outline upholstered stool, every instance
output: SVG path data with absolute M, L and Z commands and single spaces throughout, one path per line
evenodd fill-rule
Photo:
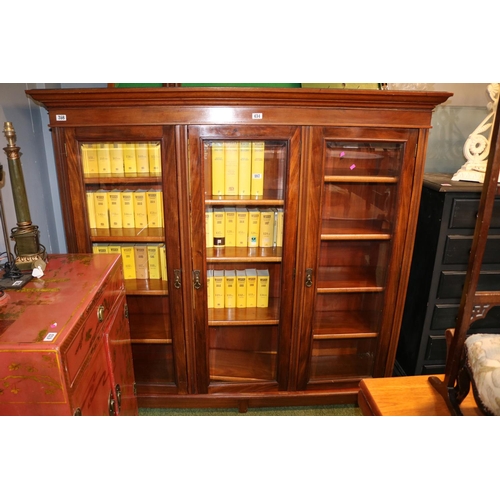
M 470 374 L 474 396 L 479 407 L 486 415 L 500 415 L 500 334 L 475 334 L 468 337 L 465 342 L 465 346 L 467 355 L 467 366 Z

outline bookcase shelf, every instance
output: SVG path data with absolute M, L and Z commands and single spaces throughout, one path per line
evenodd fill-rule
M 31 89 L 26 94 L 47 108 L 52 131 L 68 252 L 85 253 L 105 244 L 164 247 L 167 280 L 125 279 L 135 375 L 140 406 L 238 406 L 242 411 L 250 405 L 341 403 L 356 402 L 360 378 L 392 375 L 413 244 L 428 133 L 433 109 L 452 94 L 441 92 L 387 92 L 366 89 L 166 88 Z M 136 191 L 161 192 L 162 228 L 144 224 L 144 229 L 92 229 L 92 214 L 85 211 L 88 192 L 121 192 Z M 140 175 L 126 175 L 125 159 L 121 176 L 94 168 L 93 149 L 119 148 L 120 140 L 128 149 L 149 147 L 149 176 L 144 163 Z M 263 278 L 262 299 L 268 299 L 268 307 L 212 307 L 209 285 L 213 275 L 224 278 L 224 305 L 232 303 L 234 276 L 251 281 L 259 275 Z M 210 216 L 222 223 L 220 212 L 229 217 L 228 230 L 210 237 Z M 232 244 L 232 222 L 233 212 L 241 212 L 240 242 Z M 244 238 L 244 208 L 255 225 Z M 256 235 L 256 211 L 264 225 L 263 235 Z

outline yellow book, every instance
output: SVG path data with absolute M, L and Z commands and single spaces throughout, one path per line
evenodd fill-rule
M 225 308 L 236 308 L 236 275 L 235 270 L 225 270 L 224 275 L 225 297 L 224 302 Z
M 92 245 L 92 252 L 95 254 L 105 254 L 109 253 L 109 251 L 108 244 L 104 244 L 98 243 Z
M 239 161 L 238 192 L 239 196 L 244 197 L 250 196 L 251 192 L 251 163 L 252 159 L 251 148 L 251 142 L 243 141 L 239 143 Z
M 225 247 L 236 247 L 236 207 L 225 207 L 224 211 L 225 213 Z
M 136 244 L 134 247 L 135 257 L 136 279 L 148 279 L 149 277 L 148 254 L 147 245 L 140 245 Z
M 214 236 L 213 229 L 214 225 L 213 218 L 213 208 L 209 207 L 205 211 L 205 223 L 206 245 L 207 248 L 213 248 L 214 244 Z
M 161 279 L 160 251 L 159 245 L 147 245 L 148 259 L 148 263 L 149 279 Z
M 101 143 L 97 145 L 97 149 L 98 169 L 99 175 L 109 175 L 111 172 L 111 165 L 109 145 L 108 143 Z
M 139 229 L 140 228 L 144 228 L 148 226 L 148 216 L 147 207 L 146 190 L 138 190 L 133 192 L 134 208 L 134 227 Z
M 245 269 L 246 279 L 246 307 L 257 307 L 257 269 Z
M 268 307 L 269 303 L 269 270 L 257 270 L 257 307 L 264 308 Z
M 249 208 L 248 211 L 248 247 L 259 247 L 260 225 L 260 210 L 256 208 Z
M 161 203 L 161 191 L 157 190 L 151 190 L 146 192 L 147 223 L 148 227 L 163 227 L 163 220 L 162 215 L 163 211 L 163 207 Z
M 212 195 L 218 197 L 224 195 L 225 191 L 224 178 L 225 180 L 224 155 L 224 142 L 213 142 L 212 147 Z
M 108 195 L 107 191 L 103 190 L 99 190 L 94 192 L 94 201 L 96 224 L 96 229 L 109 229 L 109 223 L 108 200 Z
M 261 247 L 267 247 L 265 248 L 273 247 L 274 243 L 274 209 L 264 209 L 260 211 L 260 222 L 259 245 Z
M 283 241 L 284 219 L 284 212 L 283 208 L 278 208 L 277 210 L 276 231 L 276 246 L 278 247 L 282 247 L 283 245 Z
M 135 147 L 135 143 L 124 143 L 124 173 L 130 175 L 137 175 L 137 164 Z
M 159 245 L 160 255 L 160 259 L 161 275 L 161 279 L 164 281 L 168 281 L 167 264 L 166 252 L 166 248 L 164 244 Z
M 110 157 L 110 164 L 111 162 L 110 169 L 112 175 L 124 175 L 124 158 L 123 143 L 113 143 L 109 145 Z
M 159 191 L 159 196 L 160 212 L 159 210 L 160 215 L 161 225 L 162 229 L 164 226 L 164 219 L 163 200 L 163 192 L 161 191 Z
M 238 141 L 228 141 L 224 143 L 224 170 L 225 174 L 224 181 L 224 194 L 227 196 L 234 196 L 238 195 L 239 184 L 238 183 L 238 169 L 239 161 Z
M 136 144 L 136 167 L 138 175 L 149 175 L 150 170 L 149 167 L 149 152 L 148 143 L 142 142 Z
M 83 172 L 85 176 L 95 176 L 99 174 L 97 155 L 97 144 L 82 144 L 81 149 L 82 164 Z
M 243 270 L 236 270 L 236 308 L 246 308 L 246 272 Z
M 214 220 L 213 228 L 213 233 L 214 247 L 221 248 L 225 246 L 225 212 L 223 208 L 215 208 L 213 212 L 213 222 Z
M 122 220 L 122 227 L 128 229 L 135 228 L 134 213 L 134 202 L 133 191 L 129 190 L 121 191 Z
M 236 247 L 248 247 L 248 210 L 243 207 L 236 207 Z
M 161 175 L 161 151 L 159 142 L 148 142 L 149 164 L 149 171 L 150 175 L 156 176 Z
M 122 261 L 123 265 L 124 279 L 135 279 L 136 277 L 135 254 L 134 245 L 128 244 L 122 246 L 121 249 Z
M 121 192 L 118 190 L 113 190 L 108 192 L 108 198 L 109 220 L 109 224 L 112 229 L 122 228 L 122 219 L 121 196 Z
M 213 278 L 214 271 L 212 270 L 207 270 L 207 302 L 208 308 L 213 308 L 214 306 L 214 276 Z
M 223 270 L 213 270 L 214 290 L 214 301 L 213 308 L 224 308 L 225 300 L 225 279 Z
M 94 202 L 95 200 L 94 195 L 95 197 L 95 192 L 91 191 L 86 192 L 87 207 L 87 211 L 89 222 L 89 227 L 90 229 L 94 229 L 97 227 L 96 223 L 95 206 Z
M 121 245 L 111 244 L 110 245 L 109 243 L 108 248 L 109 253 L 114 254 L 121 254 Z
M 253 196 L 262 197 L 264 188 L 264 164 L 265 142 L 252 142 L 252 155 L 251 178 L 251 195 Z

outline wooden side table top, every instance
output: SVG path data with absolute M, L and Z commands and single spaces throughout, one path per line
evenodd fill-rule
M 363 415 L 388 416 L 450 416 L 446 403 L 428 381 L 429 375 L 415 376 L 363 379 L 360 383 L 360 391 L 358 395 L 358 403 Z M 460 407 L 465 416 L 477 416 L 481 415 L 475 403 L 471 389 L 467 397 Z

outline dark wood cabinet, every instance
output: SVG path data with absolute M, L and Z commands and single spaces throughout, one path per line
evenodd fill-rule
M 356 401 L 359 379 L 392 375 L 413 245 L 431 111 L 452 94 L 431 92 L 399 92 L 314 89 L 189 88 L 111 89 L 29 90 L 28 95 L 48 109 L 54 142 L 69 251 L 92 251 L 96 245 L 165 245 L 167 279 L 126 278 L 134 365 L 139 401 L 142 406 L 254 406 Z M 162 193 L 163 227 L 93 228 L 86 208 L 88 192 L 158 191 Z M 153 144 L 161 159 L 156 169 L 128 174 L 125 165 L 119 173 L 89 171 L 87 148 L 125 147 Z M 246 302 L 236 305 L 233 284 L 247 282 Z M 231 221 L 240 216 L 249 224 L 242 241 L 234 239 L 239 230 Z M 253 303 L 253 283 L 259 283 L 260 306 Z M 234 151 L 240 155 L 235 163 L 241 183 L 234 184 Z M 271 237 L 264 231 L 272 219 Z M 219 301 L 223 282 L 225 287 L 223 302 Z M 258 219 L 263 232 L 255 234 Z
M 412 265 L 397 354 L 396 372 L 408 375 L 435 374 L 444 372 L 446 357 L 445 330 L 455 326 L 464 284 L 482 188 L 482 184 L 460 181 L 451 181 L 451 175 L 430 173 L 425 175 Z M 500 290 L 500 196 L 495 202 L 491 224 L 477 290 Z M 493 308 L 486 317 L 475 322 L 470 332 L 500 332 L 500 308 Z

